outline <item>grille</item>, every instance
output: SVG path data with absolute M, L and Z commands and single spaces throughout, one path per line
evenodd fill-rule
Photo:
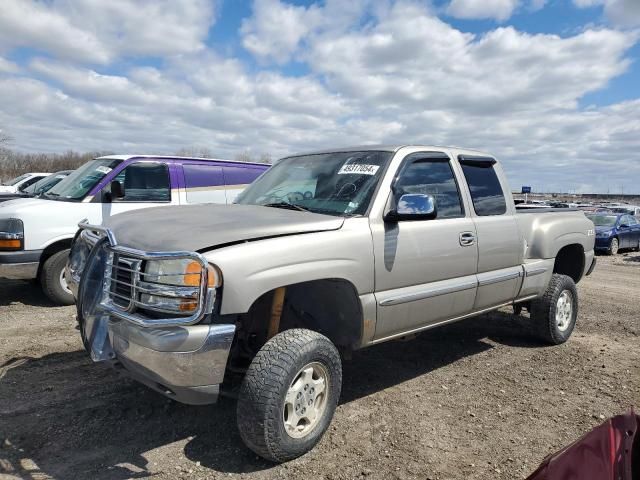
M 135 302 L 134 289 L 134 280 L 138 270 L 140 262 L 129 258 L 123 258 L 120 254 L 115 254 L 111 265 L 110 278 L 111 283 L 109 292 L 109 296 L 113 304 L 125 310 L 130 309 Z

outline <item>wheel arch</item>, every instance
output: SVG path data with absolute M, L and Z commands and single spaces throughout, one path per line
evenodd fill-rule
M 294 328 L 303 328 L 321 333 L 332 341 L 338 347 L 345 350 L 351 350 L 359 347 L 362 341 L 364 324 L 363 307 L 354 284 L 344 278 L 324 278 L 284 285 L 270 289 L 255 299 L 247 313 L 237 316 L 240 324 L 239 333 L 251 344 L 251 350 L 257 351 L 269 338 L 269 326 L 272 321 L 272 312 L 277 290 L 284 289 L 284 298 L 281 313 L 275 333 Z
M 56 240 L 45 247 L 41 255 L 38 268 L 37 277 L 39 278 L 44 264 L 51 256 L 65 249 L 70 248 L 73 241 L 73 237 Z
M 585 270 L 585 260 L 586 262 L 585 251 L 583 245 L 579 243 L 571 243 L 560 248 L 555 257 L 553 272 L 571 277 L 577 284 L 581 279 Z

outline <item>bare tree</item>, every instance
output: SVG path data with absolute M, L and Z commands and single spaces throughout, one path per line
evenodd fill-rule
M 184 147 L 178 150 L 175 154 L 178 156 L 190 157 L 207 158 L 215 158 L 215 156 L 211 150 L 207 147 L 199 146 L 192 146 L 188 147 Z
M 234 159 L 235 161 L 246 162 L 252 162 L 253 160 L 250 150 L 249 151 L 248 149 L 235 155 Z
M 262 153 L 257 161 L 261 163 L 269 164 L 273 163 L 271 154 L 267 153 Z

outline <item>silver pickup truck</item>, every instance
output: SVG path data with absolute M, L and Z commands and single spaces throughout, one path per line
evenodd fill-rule
M 287 461 L 312 449 L 329 426 L 341 393 L 342 359 L 352 351 L 504 307 L 527 308 L 534 331 L 544 343 L 561 344 L 571 336 L 578 310 L 576 283 L 594 268 L 594 225 L 580 211 L 515 211 L 509 187 L 498 162 L 490 155 L 470 150 L 431 146 L 375 146 L 317 152 L 283 158 L 244 191 L 233 206 L 183 206 L 149 209 L 114 216 L 103 226 L 82 224 L 73 244 L 65 276 L 75 296 L 82 339 L 93 360 L 111 363 L 146 385 L 177 401 L 193 404 L 212 403 L 235 382 L 238 386 L 237 421 L 243 441 L 258 454 L 273 461 Z

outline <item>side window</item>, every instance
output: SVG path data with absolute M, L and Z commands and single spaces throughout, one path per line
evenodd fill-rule
M 461 161 L 462 169 L 470 191 L 474 208 L 477 215 L 482 216 L 501 215 L 507 212 L 506 202 L 503 191 L 493 165 L 494 161 Z
M 185 181 L 186 193 L 186 198 L 188 203 L 226 203 L 226 198 L 224 188 L 224 179 L 221 167 L 217 166 L 201 164 L 184 164 L 183 169 Z
M 454 218 L 464 216 L 458 188 L 452 168 L 448 159 L 420 158 L 414 160 L 404 169 L 395 185 L 397 199 L 403 194 L 429 194 L 435 198 L 437 213 L 437 218 Z
M 163 163 L 145 162 L 131 164 L 121 171 L 113 180 L 120 182 L 123 188 L 124 197 L 114 200 L 118 202 L 170 202 L 171 198 L 171 193 L 168 166 Z

